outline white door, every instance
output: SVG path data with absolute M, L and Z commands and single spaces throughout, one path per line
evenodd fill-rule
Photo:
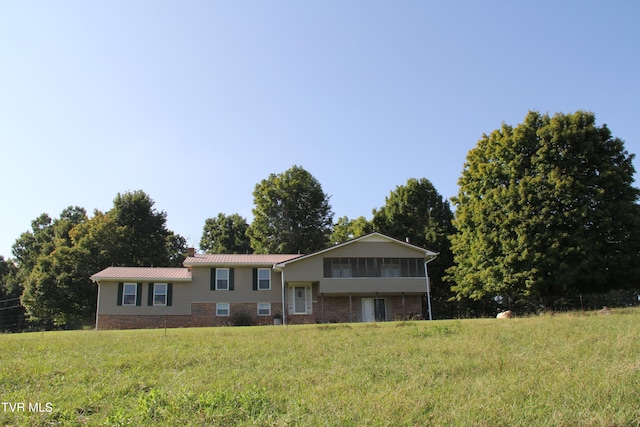
M 302 313 L 306 313 L 306 287 L 295 287 L 294 290 L 295 297 L 294 298 L 294 313 L 300 314 Z
M 383 298 L 362 298 L 362 314 L 363 322 L 386 321 L 386 300 Z

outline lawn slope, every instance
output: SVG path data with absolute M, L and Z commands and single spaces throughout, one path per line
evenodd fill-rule
M 640 423 L 640 309 L 624 309 L 607 316 L 585 313 L 525 318 L 269 327 L 211 328 L 121 331 L 79 331 L 0 335 L 0 425 L 73 426 L 214 425 L 218 426 L 267 425 L 373 426 L 448 425 L 572 426 L 633 425 Z

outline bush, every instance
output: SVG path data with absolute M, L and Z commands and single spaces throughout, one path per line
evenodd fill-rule
M 230 324 L 233 326 L 253 326 L 253 319 L 251 315 L 247 312 L 243 310 L 240 310 L 233 313 L 230 318 Z

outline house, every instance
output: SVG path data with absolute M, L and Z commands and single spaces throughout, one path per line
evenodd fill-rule
M 280 323 L 288 324 L 381 321 L 418 316 L 422 313 L 422 301 L 427 289 L 427 264 L 436 257 L 437 253 L 389 237 L 379 233 L 373 233 L 308 255 L 290 254 L 245 255 L 219 254 L 195 254 L 192 250 L 183 263 L 183 268 L 127 267 L 109 267 L 93 275 L 91 279 L 98 284 L 96 328 L 101 329 L 214 326 L 233 324 L 240 318 L 249 319 L 253 325 Z

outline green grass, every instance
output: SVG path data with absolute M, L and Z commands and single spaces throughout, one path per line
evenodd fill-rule
M 606 317 L 590 313 L 499 320 L 493 319 L 277 327 L 203 328 L 162 330 L 114 331 L 79 331 L 0 335 L 0 401 L 10 403 L 24 402 L 26 411 L 12 412 L 8 406 L 0 406 L 0 425 L 68 426 L 83 425 L 125 426 L 160 425 L 378 426 L 449 425 L 472 426 L 623 426 L 640 425 L 640 309 L 624 309 Z M 29 412 L 28 404 L 40 403 L 45 412 Z

